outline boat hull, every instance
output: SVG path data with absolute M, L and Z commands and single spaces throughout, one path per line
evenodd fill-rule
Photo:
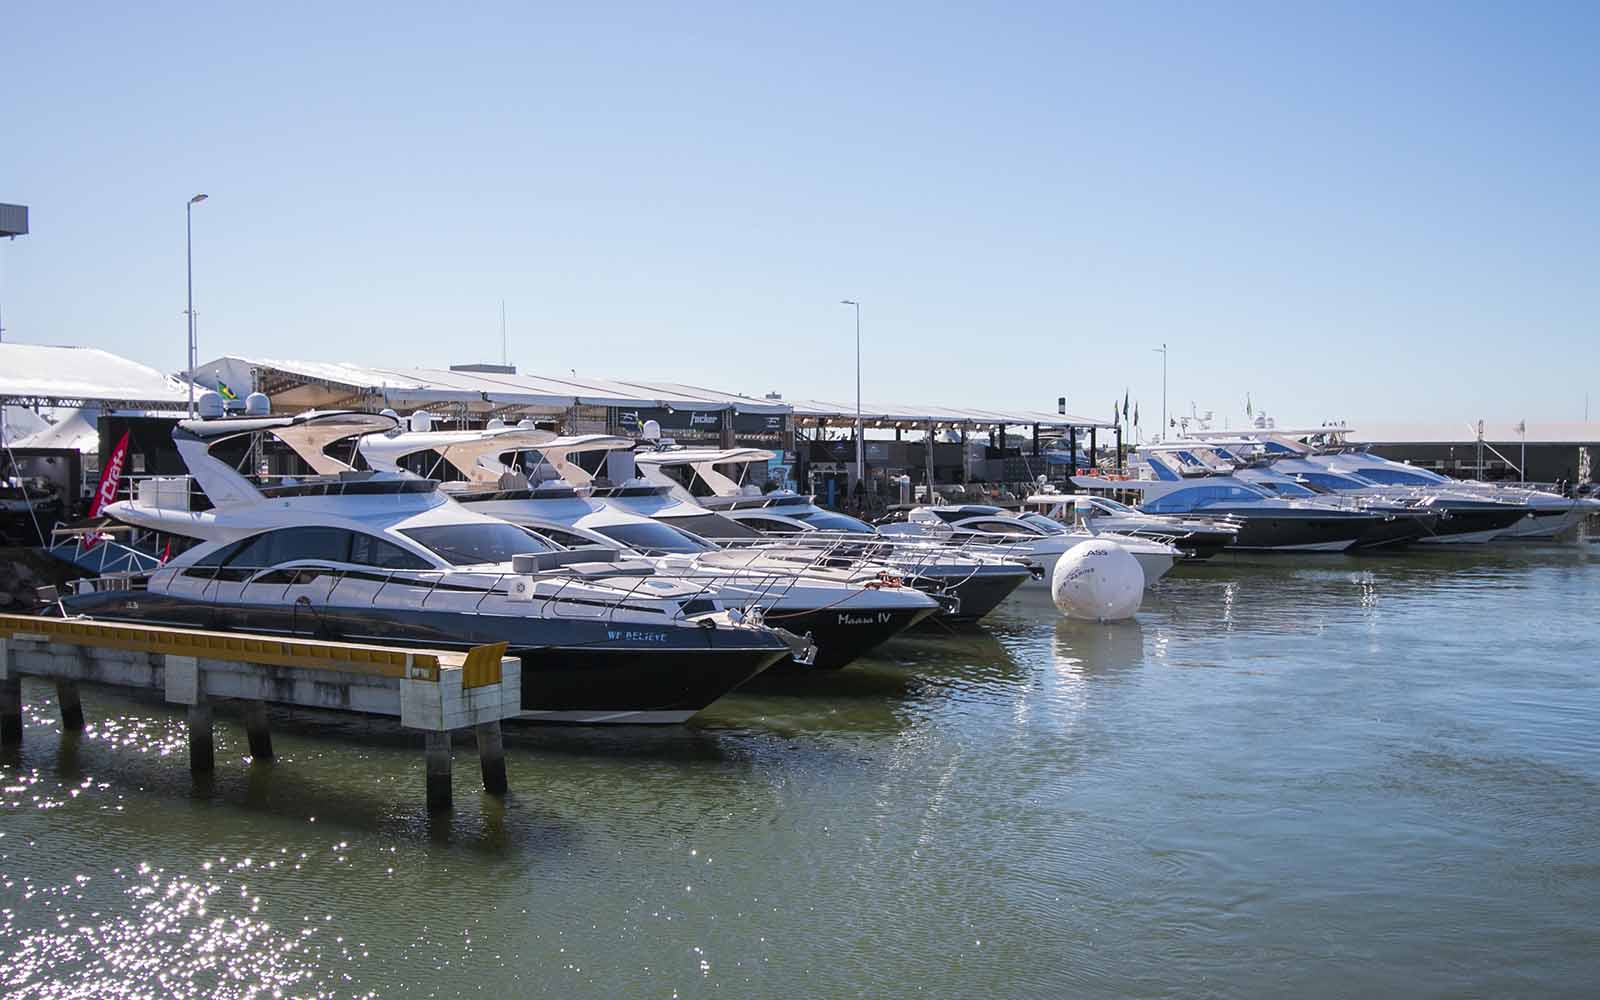
M 766 623 L 800 635 L 809 635 L 816 648 L 815 662 L 808 668 L 788 661 L 780 668 L 797 670 L 816 669 L 835 670 L 843 667 L 895 636 L 934 614 L 939 609 L 931 607 L 856 610 L 841 607 L 790 611 L 776 609 L 767 613 Z
M 1032 572 L 1023 566 L 980 566 L 975 569 L 957 568 L 947 573 L 936 571 L 923 571 L 905 582 L 930 595 L 953 597 L 955 602 L 954 610 L 941 612 L 940 618 L 947 621 L 975 621 L 988 615 L 1018 588 L 1031 580 Z
M 558 620 L 493 614 L 466 614 L 398 608 L 251 604 L 223 605 L 145 591 L 104 591 L 65 598 L 66 612 L 98 619 L 177 627 L 463 651 L 482 644 L 505 641 L 522 662 L 522 706 L 526 720 L 632 724 L 681 722 L 790 654 L 788 648 L 768 633 L 747 630 L 608 622 L 589 619 Z

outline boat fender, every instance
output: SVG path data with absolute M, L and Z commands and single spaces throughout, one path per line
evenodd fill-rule
M 1059 610 L 1068 618 L 1104 622 L 1131 619 L 1141 606 L 1145 583 L 1144 572 L 1135 558 L 1124 547 L 1108 540 L 1094 539 L 1077 544 L 1059 559 L 1054 568 L 1051 584 L 1052 597 Z

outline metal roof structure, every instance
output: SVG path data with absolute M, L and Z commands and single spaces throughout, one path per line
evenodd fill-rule
M 1346 431 L 1346 438 L 1350 443 L 1475 445 L 1477 440 L 1476 422 L 1463 420 L 1458 422 L 1384 422 L 1352 427 Z M 1510 443 L 1547 444 L 1600 445 L 1600 422 L 1527 422 L 1525 438 L 1514 421 L 1485 421 L 1484 440 L 1496 444 Z
M 188 384 L 142 364 L 95 348 L 38 345 L 0 342 L 0 403 L 37 407 L 79 407 L 96 402 L 114 408 L 139 409 L 164 409 L 187 406 Z
M 437 404 L 460 404 L 477 413 L 516 408 L 560 411 L 573 406 L 648 407 L 761 414 L 789 413 L 788 403 L 678 383 L 615 379 L 586 376 L 550 376 L 429 368 L 370 367 L 351 364 L 226 356 L 196 367 L 194 378 L 200 384 L 226 383 L 237 395 L 244 396 L 253 382 L 281 408 L 317 408 L 378 404 L 398 409 L 424 408 Z
M 1077 415 L 1027 410 L 997 410 L 930 406 L 886 405 L 875 402 L 862 402 L 861 413 L 864 426 L 877 429 L 900 427 L 919 430 L 931 423 L 937 428 L 960 427 L 985 427 L 1009 425 L 1036 425 L 1046 429 L 1084 428 L 1088 427 L 1113 428 L 1113 423 Z M 856 404 L 821 400 L 797 400 L 792 402 L 796 426 L 818 426 L 853 424 L 856 417 Z

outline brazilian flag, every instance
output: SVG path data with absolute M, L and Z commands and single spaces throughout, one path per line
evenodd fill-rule
M 234 401 L 238 399 L 237 394 L 223 382 L 219 378 L 218 385 L 218 390 L 220 394 L 225 400 Z

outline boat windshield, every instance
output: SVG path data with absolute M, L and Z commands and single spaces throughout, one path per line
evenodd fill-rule
M 509 562 L 514 555 L 556 551 L 555 547 L 526 530 L 508 523 L 470 523 L 401 529 L 401 533 L 411 538 L 451 564 L 461 566 L 502 563 Z
M 1059 523 L 1043 515 L 1031 512 L 1021 515 L 1020 519 L 1043 532 L 1051 535 L 1066 534 L 1067 530 Z
M 1257 488 L 1274 495 L 1293 498 L 1308 498 L 1317 496 L 1319 492 L 1297 484 L 1274 480 L 1258 480 L 1253 483 Z
M 1129 514 L 1138 513 L 1135 509 L 1118 501 L 1105 497 L 1094 497 L 1092 502 L 1097 506 L 1112 512 Z
M 664 523 L 651 521 L 646 523 L 624 523 L 594 527 L 595 531 L 638 551 L 649 554 L 670 553 L 692 553 L 716 550 L 715 546 L 695 536 Z
M 813 511 L 804 513 L 786 512 L 786 515 L 805 522 L 819 530 L 867 534 L 875 533 L 874 529 L 866 523 L 848 515 L 818 509 Z
M 762 537 L 761 533 L 736 520 L 719 514 L 707 512 L 702 514 L 680 516 L 661 514 L 655 516 L 657 520 L 703 539 L 758 539 Z

